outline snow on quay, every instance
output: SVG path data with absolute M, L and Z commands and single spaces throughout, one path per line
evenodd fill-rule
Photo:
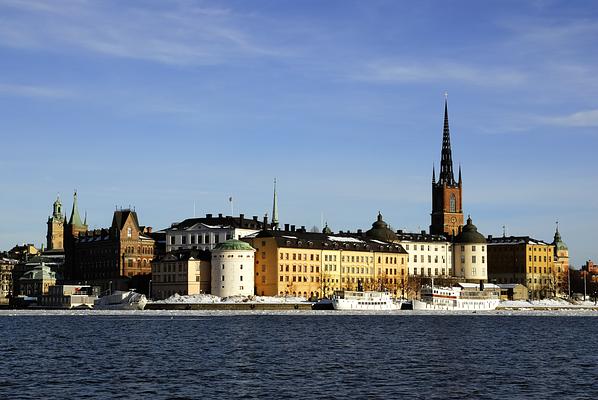
M 162 304 L 229 304 L 246 303 L 253 304 L 257 303 L 270 304 L 288 304 L 307 303 L 306 298 L 290 296 L 238 296 L 222 297 L 224 298 L 209 294 L 183 295 L 175 294 L 167 299 L 154 301 L 153 303 Z

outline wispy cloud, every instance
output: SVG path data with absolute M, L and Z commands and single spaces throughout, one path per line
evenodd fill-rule
M 456 82 L 482 86 L 518 85 L 526 80 L 526 75 L 518 71 L 494 69 L 486 67 L 478 67 L 456 63 L 436 62 L 432 60 L 425 62 L 410 63 L 390 61 L 378 61 L 367 64 L 351 76 L 353 79 L 366 81 L 386 83 L 416 83 L 439 82 Z
M 10 15 L 0 19 L 0 44 L 12 47 L 42 49 L 50 51 L 65 51 L 73 48 L 116 57 L 145 60 L 168 64 L 185 65 L 217 64 L 233 58 L 284 55 L 289 51 L 268 44 L 265 39 L 259 40 L 242 27 L 244 22 L 251 24 L 256 17 L 248 15 L 238 15 L 225 8 L 203 8 L 187 2 L 178 3 L 177 7 L 167 10 L 160 8 L 158 2 L 152 7 L 137 8 L 121 3 L 74 1 L 65 0 L 49 3 L 30 1 L 5 0 L 0 2 L 0 11 L 4 10 Z
M 64 89 L 41 86 L 24 85 L 6 84 L 0 83 L 0 95 L 6 95 L 23 97 L 44 98 L 62 98 L 71 97 L 73 93 Z
M 563 126 L 576 127 L 598 127 L 598 108 L 593 110 L 588 110 L 576 112 L 572 114 L 563 116 L 553 117 L 542 117 L 541 121 L 545 123 Z

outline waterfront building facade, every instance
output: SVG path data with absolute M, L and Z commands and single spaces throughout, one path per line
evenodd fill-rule
M 230 239 L 222 243 L 218 243 L 212 251 L 211 268 L 211 293 L 219 297 L 238 296 L 248 296 L 254 294 L 254 258 L 255 249 L 246 242 L 235 239 Z
M 328 230 L 324 233 L 306 232 L 304 228 L 296 229 L 285 224 L 285 230 L 266 230 L 242 239 L 256 248 L 255 263 L 255 294 L 268 296 L 279 295 L 290 295 L 310 298 L 329 297 L 337 290 L 389 290 L 395 296 L 403 296 L 407 284 L 408 274 L 407 253 L 400 245 L 362 237 L 356 237 L 345 234 L 334 235 Z
M 177 250 L 166 254 L 156 258 L 152 263 L 151 298 L 158 300 L 167 298 L 175 294 L 184 295 L 191 295 L 211 292 L 211 256 L 209 251 L 201 250 Z
M 526 236 L 514 236 L 494 238 L 490 235 L 487 240 L 488 266 L 488 278 L 490 282 L 503 283 L 518 283 L 528 287 L 530 299 L 538 299 L 555 296 L 557 289 L 557 282 L 554 265 L 554 245 Z
M 432 207 L 430 233 L 434 235 L 445 234 L 453 236 L 457 235 L 464 222 L 462 206 L 462 185 L 461 168 L 459 167 L 458 182 L 454 178 L 449 126 L 447 101 L 445 99 L 444 121 L 443 138 L 439 179 L 436 181 L 434 167 L 432 177 Z
M 424 230 L 420 233 L 406 233 L 400 230 L 397 233 L 397 239 L 393 242 L 401 245 L 408 252 L 408 259 L 409 275 L 427 277 L 448 277 L 453 276 L 453 246 L 444 235 L 435 235 L 427 234 Z
M 56 273 L 48 266 L 43 262 L 32 269 L 26 272 L 19 278 L 20 284 L 20 295 L 32 297 L 40 296 L 48 293 L 49 287 L 55 285 L 56 281 Z
M 251 219 L 246 219 L 243 213 L 236 217 L 219 215 L 206 214 L 205 218 L 191 218 L 178 223 L 174 223 L 171 227 L 166 229 L 166 251 L 169 252 L 176 250 L 188 249 L 205 250 L 211 250 L 218 244 L 230 239 L 239 239 L 248 235 L 256 233 L 262 229 L 263 224 L 256 215 Z
M 487 257 L 487 245 L 485 237 L 477 231 L 477 227 L 472 222 L 471 216 L 469 217 L 466 225 L 461 228 L 459 233 L 455 238 L 453 246 L 455 273 L 455 277 L 471 283 L 488 282 Z
M 9 298 L 12 294 L 13 278 L 13 272 L 14 266 L 19 262 L 16 260 L 2 257 L 0 260 L 0 304 L 9 304 Z
M 76 274 L 81 282 L 101 286 L 102 290 L 113 289 L 125 290 L 129 288 L 130 281 L 134 278 L 148 279 L 152 271 L 151 262 L 154 258 L 155 242 L 151 235 L 151 227 L 140 226 L 136 211 L 129 209 L 122 209 L 114 212 L 111 228 L 83 232 L 76 237 L 73 244 L 73 258 Z

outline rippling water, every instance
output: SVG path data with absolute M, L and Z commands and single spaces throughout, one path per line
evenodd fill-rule
M 326 398 L 499 399 L 510 398 L 598 399 L 598 318 L 577 316 L 435 315 L 340 315 L 331 313 L 233 314 L 192 313 L 175 315 L 143 312 L 124 315 L 89 313 L 33 316 L 26 314 L 0 317 L 0 399 L 43 398 L 131 398 L 174 399 L 199 398 L 289 398 L 312 399 Z

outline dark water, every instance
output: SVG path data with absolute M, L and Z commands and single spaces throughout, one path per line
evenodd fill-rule
M 195 315 L 170 317 L 143 313 L 126 316 L 73 315 L 69 316 L 0 316 L 0 399 L 145 398 L 160 399 L 209 398 L 289 398 L 312 399 L 326 398 L 497 399 L 541 398 L 558 399 L 598 399 L 598 317 L 490 316 L 303 315 Z

